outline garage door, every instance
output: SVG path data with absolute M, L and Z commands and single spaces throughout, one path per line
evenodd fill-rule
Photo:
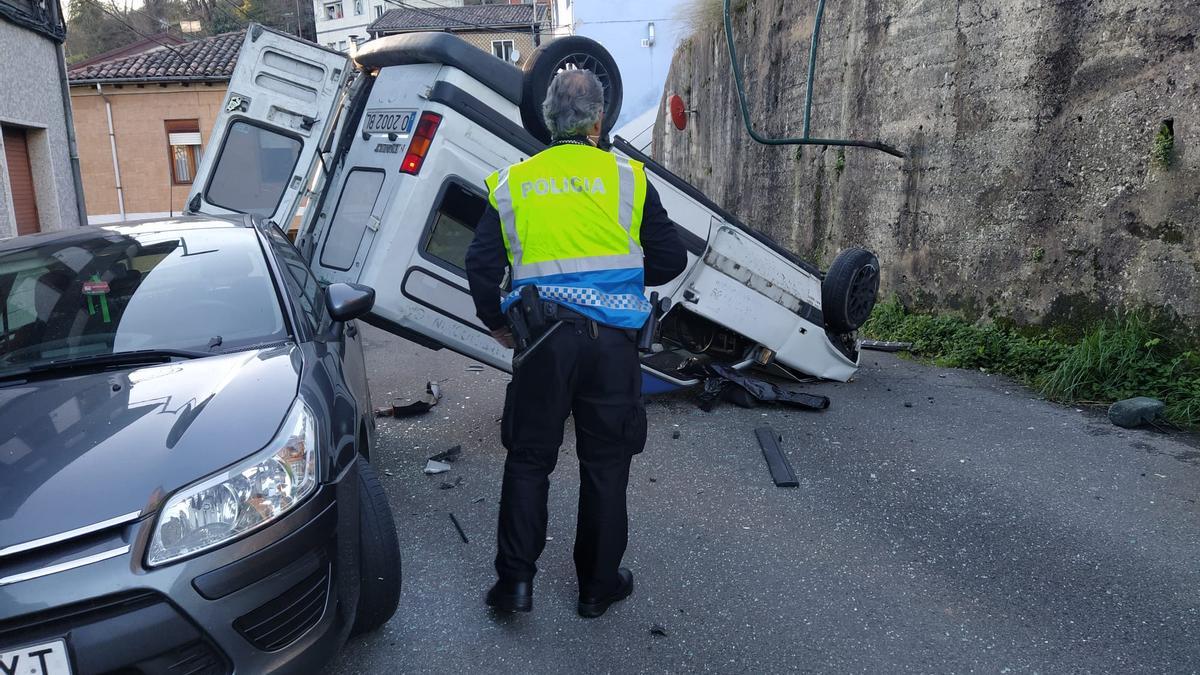
M 3 126 L 3 140 L 9 180 L 13 201 L 18 235 L 32 234 L 40 231 L 40 224 L 29 156 L 27 139 L 25 130 L 15 127 Z

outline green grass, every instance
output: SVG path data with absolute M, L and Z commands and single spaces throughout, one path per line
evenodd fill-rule
M 1173 162 L 1174 148 L 1174 139 L 1173 124 L 1169 121 L 1164 121 L 1160 125 L 1152 145 L 1151 158 L 1152 164 L 1162 170 L 1169 170 Z
M 1010 376 L 1058 402 L 1105 404 L 1137 395 L 1162 399 L 1167 405 L 1166 418 L 1173 423 L 1190 427 L 1200 426 L 1200 354 L 1158 332 L 1150 321 L 1138 314 L 1117 315 L 1085 332 L 1080 340 L 1068 340 L 1050 331 L 1018 331 L 993 325 L 978 325 L 952 315 L 936 316 L 909 312 L 895 297 L 878 305 L 862 332 L 872 338 L 913 343 L 913 352 L 922 358 L 947 367 L 980 369 Z

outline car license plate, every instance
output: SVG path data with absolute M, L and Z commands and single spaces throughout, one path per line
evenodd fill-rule
M 48 642 L 19 648 L 0 651 L 0 672 L 15 675 L 72 675 L 65 640 Z
M 406 135 L 411 133 L 417 113 L 415 110 L 370 110 L 365 113 L 363 132 L 370 134 L 387 134 L 392 133 Z

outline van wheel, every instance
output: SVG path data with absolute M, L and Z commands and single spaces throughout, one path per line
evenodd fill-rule
M 621 110 L 623 91 L 620 73 L 613 58 L 605 48 L 594 40 L 581 36 L 568 36 L 556 39 L 538 48 L 525 65 L 524 88 L 520 109 L 525 128 L 536 138 L 545 143 L 551 142 L 552 138 L 543 116 L 542 106 L 552 80 L 558 73 L 566 70 L 585 69 L 595 73 L 604 87 L 605 97 L 605 108 L 602 135 L 607 136 L 614 126 Z
M 358 606 L 351 635 L 356 635 L 376 630 L 389 620 L 397 609 L 401 590 L 401 562 L 398 539 L 390 506 L 385 492 L 371 464 L 360 458 L 358 462 L 360 529 L 360 551 L 359 555 L 360 591 Z
M 822 286 L 822 310 L 826 326 L 836 333 L 849 333 L 858 329 L 868 320 L 877 300 L 880 278 L 878 258 L 871 252 L 861 248 L 851 248 L 840 252 L 826 274 Z

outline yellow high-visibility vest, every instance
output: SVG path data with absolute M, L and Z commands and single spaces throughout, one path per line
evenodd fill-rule
M 513 291 L 502 303 L 505 310 L 514 302 L 521 286 L 536 284 L 543 298 L 562 304 L 601 323 L 615 327 L 639 328 L 645 323 L 650 307 L 645 298 L 643 259 L 640 235 L 647 184 L 643 164 L 586 145 L 564 144 L 553 147 L 525 161 L 493 173 L 487 180 L 490 204 L 499 211 L 504 241 L 513 275 Z

